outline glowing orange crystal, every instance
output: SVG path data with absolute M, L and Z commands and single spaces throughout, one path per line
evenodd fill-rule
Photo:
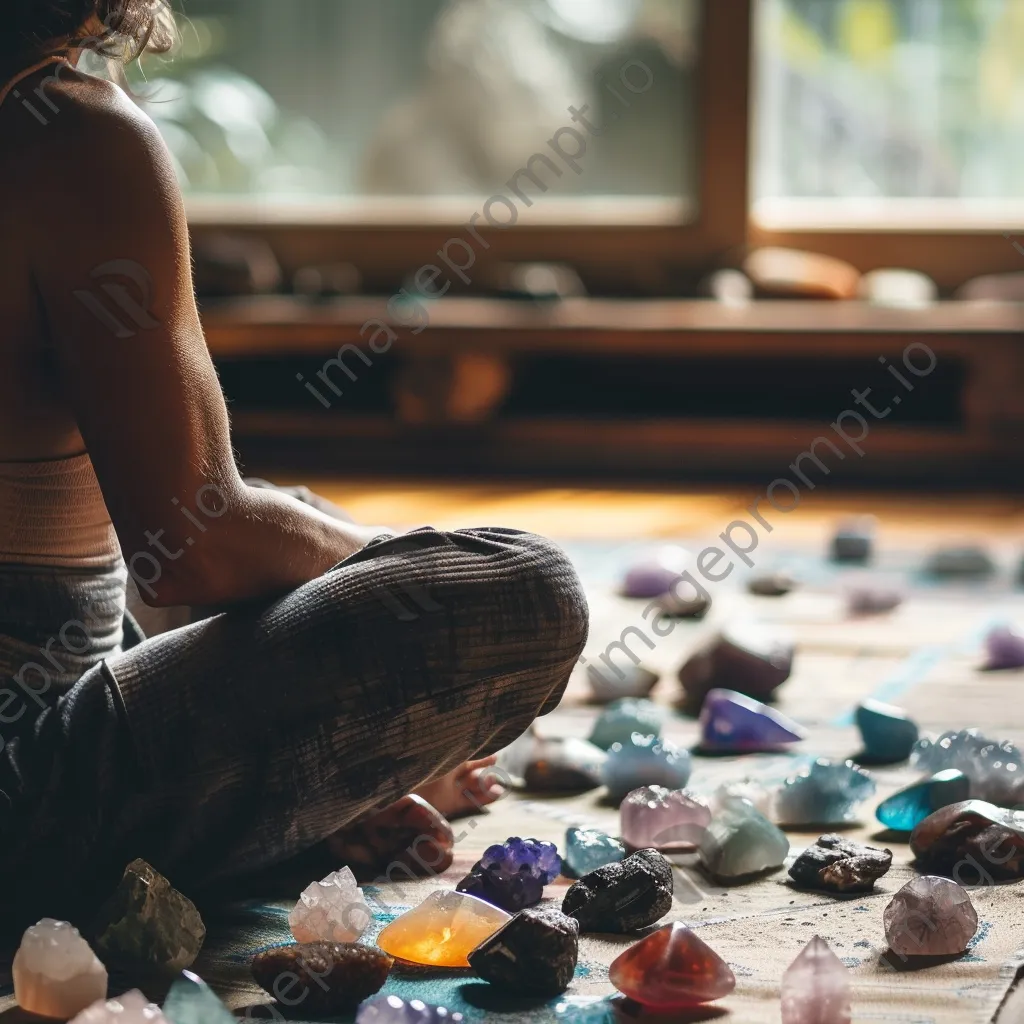
M 446 967 L 469 967 L 468 954 L 511 919 L 508 913 L 475 897 L 454 891 L 439 890 L 432 893 L 421 904 L 402 915 L 384 929 L 377 939 L 380 948 L 392 956 L 412 963 Z
M 723 997 L 735 989 L 735 977 L 724 961 L 688 928 L 680 923 L 664 926 L 623 952 L 610 966 L 609 977 L 613 985 L 627 997 L 647 1006 L 663 1010 L 690 1007 Z

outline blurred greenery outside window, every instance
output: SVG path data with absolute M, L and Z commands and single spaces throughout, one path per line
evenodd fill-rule
M 172 58 L 149 58 L 131 82 L 139 103 L 155 118 L 174 155 L 182 186 L 194 209 L 264 209 L 377 212 L 397 221 L 461 215 L 508 182 L 510 176 L 586 103 L 594 122 L 615 121 L 605 136 L 589 139 L 584 171 L 552 180 L 530 214 L 537 219 L 597 220 L 623 224 L 684 222 L 694 216 L 701 155 L 695 145 L 701 0 L 250 0 L 176 0 L 182 43 Z M 868 209 L 956 200 L 969 220 L 1024 199 L 1024 0 L 756 0 L 751 109 L 751 198 L 755 216 L 782 224 L 803 212 Z M 626 111 L 611 94 L 623 66 L 633 59 L 651 67 L 655 85 Z

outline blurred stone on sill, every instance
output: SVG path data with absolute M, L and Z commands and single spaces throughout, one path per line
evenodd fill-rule
M 354 264 L 346 262 L 332 264 L 303 266 L 296 271 L 292 280 L 292 289 L 295 294 L 312 300 L 328 299 L 358 295 L 362 290 L 362 274 Z
M 965 301 L 1000 303 L 1024 303 L 1024 271 L 986 275 L 971 279 L 961 286 L 955 294 L 955 298 Z
M 557 263 L 516 263 L 512 264 L 499 264 L 494 271 L 494 289 L 499 297 L 520 300 L 543 302 L 585 297 L 587 293 L 586 287 L 576 270 L 567 264 Z
M 198 239 L 194 246 L 194 279 L 197 296 L 214 298 L 225 298 L 243 295 L 271 294 L 280 291 L 283 281 L 283 274 L 279 263 L 270 245 L 258 238 L 216 233 Z
M 858 293 L 860 298 L 876 306 L 906 309 L 921 309 L 932 305 L 938 300 L 938 288 L 934 281 L 926 275 L 914 270 L 899 268 L 880 268 L 864 274 L 860 281 Z
M 776 247 L 767 247 L 752 251 L 744 261 L 743 269 L 752 281 L 760 296 L 775 298 L 834 299 L 851 299 L 857 296 L 861 277 L 860 272 L 852 265 L 841 260 L 808 251 Z
M 394 404 L 400 423 L 416 426 L 481 423 L 491 418 L 507 395 L 512 383 L 511 369 L 503 357 L 477 352 L 464 352 L 446 356 L 431 356 L 415 357 L 405 361 L 396 375 L 392 387 Z

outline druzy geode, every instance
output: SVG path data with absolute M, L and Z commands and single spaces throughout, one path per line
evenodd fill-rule
M 761 702 L 735 691 L 723 689 L 713 689 L 706 696 L 700 711 L 701 749 L 710 752 L 735 753 L 779 750 L 803 738 L 805 732 L 799 725 Z
M 679 748 L 671 742 L 660 740 L 654 736 L 643 736 L 635 732 L 628 743 L 616 743 L 612 745 L 603 768 L 602 776 L 611 801 L 617 804 L 632 790 L 651 785 L 660 785 L 670 789 L 681 789 L 685 787 L 691 773 L 691 757 L 688 751 Z
M 131 972 L 177 974 L 195 961 L 205 938 L 206 930 L 198 911 L 190 900 L 171 886 L 170 882 L 144 860 L 137 859 L 129 863 L 116 890 L 99 911 L 92 928 L 95 948 L 107 963 Z
M 381 989 L 394 962 L 392 957 L 374 947 L 355 943 L 338 943 L 322 941 L 276 947 L 256 955 L 252 961 L 251 972 L 256 982 L 286 1007 L 301 1007 L 304 1014 L 314 1017 L 335 1015 L 351 1011 L 363 1000 Z
M 786 779 L 775 796 L 775 818 L 781 824 L 789 826 L 843 824 L 857 820 L 858 808 L 861 802 L 874 794 L 876 785 L 869 773 L 850 761 L 835 762 L 820 757 L 794 775 Z
M 456 891 L 469 894 L 510 912 L 515 912 L 540 902 L 544 887 L 558 877 L 561 871 L 561 859 L 553 843 L 511 837 L 503 843 L 488 847 L 467 876 L 458 883 Z
M 586 875 L 569 888 L 563 900 L 562 911 L 578 920 L 582 932 L 624 933 L 638 930 L 654 923 L 671 910 L 674 885 L 672 869 L 668 861 L 654 850 L 643 850 L 631 855 L 621 862 L 600 868 Z
M 948 875 L 963 884 L 990 884 L 995 881 L 1024 878 L 1024 812 L 1002 808 L 980 800 L 968 800 L 941 808 L 920 822 L 911 833 L 910 845 L 920 868 L 934 874 Z
M 682 703 L 684 710 L 697 714 L 709 690 L 717 688 L 733 690 L 762 701 L 766 700 L 791 674 L 795 647 L 789 637 L 763 626 L 744 623 L 726 627 L 686 661 L 678 673 L 684 691 Z
M 925 737 L 918 741 L 911 755 L 911 764 L 918 769 L 932 774 L 945 769 L 961 770 L 971 781 L 970 797 L 1009 807 L 1024 803 L 1024 759 L 1019 749 L 1010 741 L 995 740 L 985 736 L 975 729 L 945 732 L 936 739 Z
M 704 832 L 698 849 L 701 866 L 710 877 L 723 884 L 733 884 L 779 868 L 783 865 L 789 850 L 789 841 L 785 835 L 749 802 L 737 799 L 729 802 L 712 820 Z
M 939 808 L 966 800 L 969 796 L 970 782 L 961 771 L 950 769 L 935 774 L 895 793 L 879 804 L 876 810 L 876 816 L 881 823 L 896 831 L 911 831 L 922 821 Z
M 893 855 L 889 849 L 879 849 L 850 840 L 833 833 L 824 835 L 800 854 L 789 869 L 789 875 L 797 885 L 806 888 L 838 892 L 865 892 L 873 889 L 875 881 L 890 869 Z
M 634 731 L 644 735 L 659 736 L 664 722 L 664 712 L 652 701 L 641 698 L 622 698 L 614 701 L 606 707 L 596 721 L 589 737 L 589 741 L 603 750 L 608 750 L 615 742 L 628 743 Z
M 958 954 L 964 951 L 977 930 L 978 918 L 967 891 L 955 882 L 945 878 L 927 875 L 912 879 L 898 891 L 882 913 L 886 938 L 893 953 L 901 957 L 920 956 L 945 956 Z
M 469 954 L 469 962 L 472 969 L 486 981 L 506 991 L 550 997 L 563 993 L 573 979 L 578 957 L 579 921 L 553 908 L 523 910 Z
M 579 878 L 600 867 L 621 861 L 626 855 L 625 846 L 620 840 L 594 829 L 571 827 L 566 831 L 566 851 L 564 859 L 564 867 L 574 878 Z
M 871 699 L 866 699 L 856 708 L 855 721 L 862 737 L 864 752 L 875 763 L 893 763 L 905 760 L 909 757 L 919 734 L 917 726 L 901 708 Z
M 714 951 L 688 928 L 679 922 L 662 927 L 620 954 L 609 967 L 609 980 L 622 994 L 655 1012 L 677 1011 L 721 998 L 735 989 L 735 978 L 730 968 Z

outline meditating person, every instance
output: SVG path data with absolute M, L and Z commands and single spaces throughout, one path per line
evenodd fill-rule
M 9 0 L 0 40 L 0 420 L 0 866 L 7 884 L 2 915 L 7 926 L 70 913 L 107 895 L 130 860 L 142 856 L 188 893 L 281 863 L 417 789 L 448 813 L 494 798 L 497 791 L 480 777 L 491 756 L 557 704 L 585 641 L 588 614 L 577 576 L 561 550 L 539 537 L 508 529 L 418 530 L 404 536 L 346 522 L 324 501 L 242 481 L 233 458 L 228 415 L 194 305 L 187 224 L 170 157 L 153 124 L 118 86 L 73 70 L 83 46 L 127 55 L 171 41 L 167 14 L 160 0 Z M 143 639 L 125 616 L 126 579 L 131 575 L 147 605 L 224 609 L 190 625 Z

